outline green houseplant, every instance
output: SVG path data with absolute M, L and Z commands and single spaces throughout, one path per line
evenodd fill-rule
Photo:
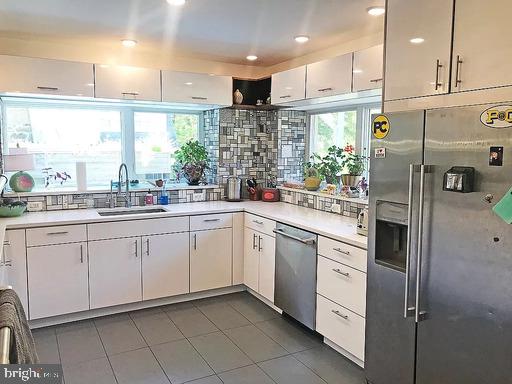
M 208 160 L 208 153 L 205 147 L 196 140 L 190 140 L 174 153 L 175 160 L 176 160 L 174 168 L 179 178 L 181 176 L 185 177 L 189 185 L 198 185 L 204 174 L 205 170 L 209 169 Z
M 342 162 L 341 163 L 342 169 L 347 173 L 341 173 L 342 181 L 343 185 L 347 186 L 351 186 L 356 187 L 365 169 L 365 164 L 366 158 L 363 156 L 355 153 L 355 148 L 351 145 L 347 145 L 343 150 L 344 153 Z
M 327 149 L 327 154 L 323 157 L 314 152 L 311 158 L 310 164 L 314 163 L 321 177 L 323 177 L 328 184 L 336 184 L 337 176 L 342 173 L 343 168 L 342 161 L 343 163 L 344 152 L 342 148 L 336 146 L 332 146 Z

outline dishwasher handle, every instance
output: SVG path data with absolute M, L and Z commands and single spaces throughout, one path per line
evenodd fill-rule
M 273 232 L 277 234 L 282 235 L 284 236 L 308 245 L 315 244 L 316 240 L 316 237 L 308 238 L 303 239 L 299 237 L 291 235 L 283 231 L 278 229 L 274 229 Z

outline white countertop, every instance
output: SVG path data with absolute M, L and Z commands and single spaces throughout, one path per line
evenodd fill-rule
M 243 202 L 235 202 L 216 201 L 212 202 L 183 203 L 164 206 L 153 206 L 153 208 L 163 208 L 166 212 L 158 213 L 139 214 L 115 216 L 100 216 L 97 209 L 64 210 L 26 213 L 22 216 L 14 218 L 0 218 L 0 240 L 2 245 L 6 229 L 26 228 L 33 227 L 101 222 L 110 222 L 176 216 L 209 214 L 244 211 L 265 217 L 282 223 L 291 225 L 365 249 L 367 248 L 367 238 L 356 233 L 356 223 L 355 219 L 281 202 L 272 203 L 247 201 Z M 136 207 L 140 209 L 150 208 L 148 207 Z M 120 211 L 124 208 L 116 208 Z M 100 209 L 101 212 L 108 209 Z

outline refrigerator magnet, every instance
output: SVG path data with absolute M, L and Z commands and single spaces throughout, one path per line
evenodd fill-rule
M 391 129 L 391 126 L 388 118 L 384 115 L 379 115 L 374 118 L 372 125 L 372 131 L 375 138 L 380 139 L 384 139 L 389 133 Z
M 504 147 L 500 146 L 493 146 L 491 147 L 490 148 L 489 161 L 489 165 L 492 166 L 503 166 L 503 153 Z
M 498 216 L 508 224 L 512 224 L 512 187 L 505 195 L 492 209 Z
M 386 148 L 375 148 L 375 158 L 377 159 L 381 158 L 385 158 L 386 156 Z

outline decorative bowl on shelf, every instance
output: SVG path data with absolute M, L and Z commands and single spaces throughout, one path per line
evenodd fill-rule
M 8 199 L 4 199 L 4 200 L 0 205 L 0 217 L 17 217 L 22 215 L 26 210 L 27 206 L 26 202 L 18 201 L 13 202 L 9 201 L 5 201 Z

